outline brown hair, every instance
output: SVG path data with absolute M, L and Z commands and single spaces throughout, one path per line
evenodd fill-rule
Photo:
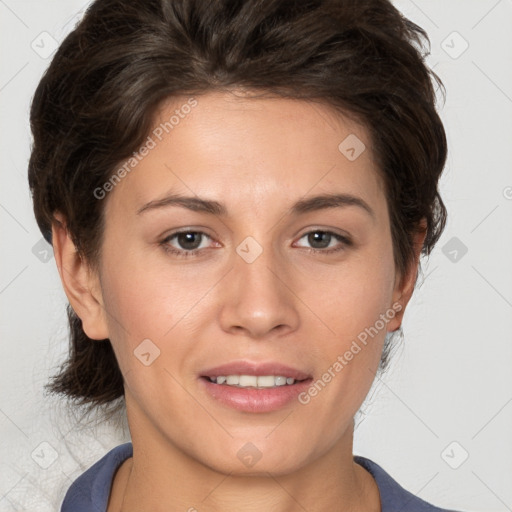
M 403 16 L 388 0 L 216 0 L 97 0 L 90 5 L 82 21 L 63 41 L 36 89 L 29 116 L 34 139 L 28 172 L 36 219 L 45 238 L 51 243 L 51 227 L 56 210 L 66 217 L 67 228 L 80 254 L 94 266 L 100 256 L 104 201 L 98 200 L 92 192 L 103 185 L 120 163 L 136 152 L 149 132 L 157 107 L 168 98 L 239 87 L 264 94 L 323 102 L 367 127 L 378 168 L 382 175 L 389 210 L 396 267 L 403 272 L 413 260 L 412 236 L 423 218 L 426 222 L 426 236 L 422 252 L 429 255 L 446 223 L 446 210 L 438 192 L 438 181 L 445 164 L 447 149 L 445 131 L 436 110 L 434 80 L 445 93 L 441 79 L 424 64 L 424 42 L 431 44 L 424 30 Z M 68 304 L 70 332 L 70 355 L 47 388 L 92 408 L 111 403 L 124 395 L 123 379 L 110 342 L 97 343 L 87 337 L 76 314 Z M 387 366 L 391 344 L 388 335 L 379 368 L 382 372 Z

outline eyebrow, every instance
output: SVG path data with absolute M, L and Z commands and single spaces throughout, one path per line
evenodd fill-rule
M 297 201 L 291 208 L 291 214 L 295 215 L 332 208 L 339 208 L 353 206 L 359 207 L 375 219 L 375 213 L 368 203 L 361 198 L 350 194 L 342 193 L 344 194 L 326 194 L 318 195 Z M 199 197 L 187 196 L 176 194 L 171 194 L 161 199 L 154 200 L 145 204 L 137 211 L 137 215 L 149 211 L 167 207 L 176 206 L 188 209 L 196 212 L 200 212 L 224 217 L 228 216 L 228 212 L 225 206 L 219 201 L 203 199 Z

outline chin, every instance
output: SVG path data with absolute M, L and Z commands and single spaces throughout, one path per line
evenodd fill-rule
M 270 443 L 262 438 L 261 442 L 239 441 L 232 440 L 230 445 L 223 444 L 221 450 L 205 460 L 204 453 L 198 460 L 215 471 L 233 476 L 268 477 L 268 472 L 276 476 L 290 474 L 307 464 L 308 458 L 303 443 L 283 444 Z M 297 445 L 302 447 L 301 458 L 297 452 Z

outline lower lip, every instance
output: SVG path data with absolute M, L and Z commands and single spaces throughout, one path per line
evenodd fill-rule
M 312 379 L 309 379 L 289 385 L 278 386 L 271 388 L 245 388 L 213 383 L 207 378 L 203 377 L 199 379 L 203 384 L 208 394 L 223 404 L 240 411 L 256 413 L 272 412 L 282 408 L 294 400 L 298 400 L 297 396 L 308 388 Z

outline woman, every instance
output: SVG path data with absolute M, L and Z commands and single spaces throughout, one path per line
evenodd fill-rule
M 437 188 L 447 153 L 445 133 L 436 109 L 432 78 L 443 84 L 425 65 L 417 47 L 427 35 L 384 0 L 350 2 L 304 1 L 97 0 L 62 44 L 37 89 L 30 114 L 34 141 L 28 174 L 38 224 L 53 248 L 62 283 L 70 304 L 71 350 L 69 359 L 50 388 L 93 408 L 124 398 L 132 442 L 116 447 L 74 482 L 62 502 L 62 512 L 225 511 L 442 511 L 404 489 L 374 461 L 352 454 L 354 419 L 377 373 L 385 370 L 394 333 L 398 331 L 415 285 L 420 256 L 429 254 L 443 230 L 447 214 Z

